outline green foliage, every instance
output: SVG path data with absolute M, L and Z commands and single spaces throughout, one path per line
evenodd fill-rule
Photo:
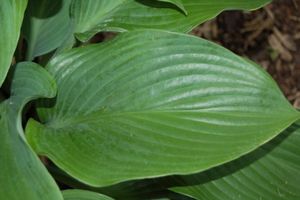
M 259 66 L 213 43 L 187 34 L 193 27 L 210 19 L 222 11 L 230 9 L 253 10 L 266 4 L 270 0 L 210 0 L 54 0 L 28 0 L 7 0 L 0 3 L 0 86 L 0 185 L 0 199 L 19 200 L 84 200 L 141 199 L 197 199 L 201 200 L 262 199 L 299 199 L 300 153 L 300 123 L 295 123 L 300 117 L 300 113 L 289 104 L 272 78 Z M 101 31 L 125 32 L 105 43 L 91 44 L 89 40 L 92 36 Z M 18 63 L 10 68 L 13 59 Z M 34 62 L 21 62 L 25 60 L 34 60 Z
M 191 185 L 171 189 L 178 192 L 194 197 L 196 199 L 209 199 L 213 200 L 230 199 L 247 199 L 251 200 L 262 199 L 283 199 L 296 200 L 300 198 L 299 184 L 300 170 L 300 145 L 300 124 L 297 123 L 285 131 L 275 139 L 259 148 L 253 152 L 235 161 L 200 174 L 176 178 L 175 181 L 180 183 L 180 185 Z
M 100 31 L 110 30 L 124 32 L 139 29 L 151 28 L 175 31 L 178 32 L 189 32 L 196 26 L 201 23 L 214 17 L 223 10 L 234 9 L 242 9 L 249 10 L 257 8 L 269 2 L 271 0 L 224 0 L 221 2 L 218 0 L 183 0 L 179 1 L 173 0 L 107 0 L 103 1 L 85 0 L 74 0 L 72 3 L 71 15 L 75 22 L 75 31 L 77 38 L 84 42 L 96 33 Z
M 0 187 L 1 185 L 0 199 L 19 200 L 20 198 L 28 200 L 38 200 L 43 199 L 47 200 L 62 199 L 60 192 L 54 181 L 36 155 L 28 145 L 24 137 L 21 122 L 21 112 L 26 103 L 34 99 L 42 97 L 54 97 L 56 93 L 56 87 L 54 79 L 41 67 L 34 63 L 19 63 L 15 68 L 11 88 L 11 97 L 0 104 L 0 156 L 1 160 L 0 165 L 1 170 L 0 177 Z
M 65 200 L 114 200 L 111 198 L 97 193 L 81 190 L 66 190 L 62 192 L 64 199 Z
M 163 2 L 167 2 L 173 4 L 179 8 L 180 10 L 181 8 L 182 13 L 183 11 L 186 16 L 188 14 L 187 10 L 186 10 L 184 5 L 182 1 L 180 0 L 157 0 Z
M 59 47 L 68 36 L 72 34 L 72 26 L 68 11 L 70 6 L 71 0 L 30 0 L 27 9 L 25 16 L 23 27 L 23 32 L 25 39 L 26 37 L 28 47 L 26 56 L 28 60 L 32 60 L 34 57 L 42 55 L 51 51 Z
M 27 4 L 27 0 L 9 0 L 1 2 L 0 8 L 0 28 L 1 26 L 0 35 L 0 85 L 1 87 L 11 64 L 12 59 L 18 40 L 20 33 L 20 29 L 22 22 L 25 9 Z
M 236 158 L 252 150 L 274 137 L 299 117 L 299 113 L 294 110 L 284 98 L 274 82 L 262 69 L 233 54 L 225 49 L 207 41 L 191 36 L 154 30 L 128 32 L 107 43 L 88 46 L 71 50 L 52 59 L 46 68 L 55 78 L 58 85 L 58 93 L 55 101 L 40 102 L 39 116 L 43 125 L 31 120 L 26 131 L 29 142 L 38 153 L 46 155 L 69 174 L 86 183 L 95 186 L 103 186 L 127 180 L 173 174 L 186 174 L 202 171 Z M 84 148 L 88 143 L 90 148 Z

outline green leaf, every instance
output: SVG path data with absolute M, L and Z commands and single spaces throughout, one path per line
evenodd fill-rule
M 28 43 L 27 56 L 27 60 L 32 60 L 34 57 L 42 55 L 51 51 L 59 47 L 67 37 L 72 34 L 72 27 L 69 15 L 69 11 L 70 5 L 71 0 L 29 0 L 29 4 L 26 13 L 23 27 L 22 28 L 23 33 Z
M 110 196 L 112 198 L 126 200 L 155 199 L 159 197 L 167 197 L 172 200 L 179 199 L 183 200 L 182 196 L 185 200 L 185 196 L 168 190 L 170 186 L 169 184 L 167 185 L 161 184 L 161 179 L 165 179 L 165 177 L 161 178 L 148 179 L 129 181 L 109 186 L 103 187 L 94 187 L 86 185 L 73 178 L 55 166 L 47 166 L 47 168 L 55 179 L 57 181 L 72 188 L 80 189 L 85 190 L 92 191 Z
M 180 0 L 158 0 L 158 1 L 171 3 L 178 7 L 180 10 L 181 8 L 182 13 L 183 11 L 185 15 L 188 15 L 188 13 L 184 6 L 182 1 Z
M 208 171 L 205 173 L 185 177 L 177 178 L 178 182 L 185 186 L 174 188 L 172 190 L 195 198 L 199 200 L 204 200 L 208 199 L 212 200 L 235 199 L 253 200 L 262 199 L 266 199 L 281 200 L 285 199 L 292 200 L 296 200 L 300 199 L 300 192 L 299 188 L 300 182 L 300 145 L 300 123 L 294 125 L 270 142 L 246 156 L 232 162 Z
M 13 55 L 16 48 L 19 37 L 20 32 L 20 28 L 22 23 L 24 12 L 27 4 L 27 0 L 6 0 L 1 2 L 0 7 L 0 25 L 1 29 L 0 34 L 0 88 L 3 83 L 10 67 Z
M 48 173 L 46 169 L 37 156 L 28 145 L 24 138 L 21 120 L 21 115 L 24 105 L 31 100 L 41 97 L 53 97 L 56 92 L 55 82 L 45 70 L 36 64 L 27 62 L 18 64 L 14 72 L 12 83 L 11 97 L 0 104 L 0 167 L 1 171 L 0 176 L 0 199 L 21 200 L 63 200 L 60 192 L 54 181 Z
M 90 31 L 96 27 L 102 20 L 112 13 L 112 11 L 120 6 L 125 2 L 129 0 L 113 0 L 115 1 L 107 0 L 102 1 L 86 0 L 73 0 L 72 2 L 70 11 L 71 17 L 74 21 L 75 27 L 75 33 L 81 33 Z M 87 36 L 91 38 L 91 35 Z
M 54 58 L 47 67 L 56 79 L 58 86 L 58 94 L 56 100 L 51 102 L 43 101 L 39 113 L 42 124 L 32 120 L 26 130 L 29 142 L 37 152 L 48 157 L 69 174 L 83 182 L 95 186 L 103 186 L 128 180 L 163 176 L 173 174 L 188 174 L 202 171 L 240 157 L 268 141 L 299 118 L 299 113 L 292 108 L 270 76 L 261 68 L 235 55 L 222 47 L 202 39 L 187 35 L 155 30 L 128 32 L 107 43 L 88 46 L 74 49 Z
M 214 17 L 224 10 L 241 9 L 246 10 L 250 10 L 258 8 L 271 1 L 269 0 L 225 0 L 221 1 L 217 0 L 152 0 L 118 0 L 114 1 L 108 0 L 101 1 L 85 0 L 73 0 L 71 12 L 72 18 L 74 18 L 76 27 L 75 31 L 77 38 L 83 41 L 87 40 L 96 33 L 100 31 L 110 30 L 115 31 L 123 31 L 150 28 L 169 30 L 179 32 L 188 32 L 198 25 Z M 188 15 L 187 15 L 182 12 L 183 8 Z
M 113 199 L 107 196 L 97 193 L 88 191 L 80 190 L 66 190 L 62 192 L 64 193 L 63 194 L 64 200 L 113 200 Z

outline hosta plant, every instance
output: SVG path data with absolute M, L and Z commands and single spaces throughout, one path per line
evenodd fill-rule
M 269 0 L 71 0 L 3 0 L 0 5 L 0 83 L 1 87 L 0 126 L 0 200 L 94 200 L 127 199 L 197 199 L 201 200 L 262 199 L 300 199 L 300 124 L 296 122 L 300 115 L 287 101 L 273 79 L 258 65 L 216 44 L 187 34 L 196 26 L 214 17 L 223 10 L 234 9 L 251 10 L 264 6 Z M 94 44 L 92 38 L 98 33 L 107 31 L 119 33 L 115 38 Z

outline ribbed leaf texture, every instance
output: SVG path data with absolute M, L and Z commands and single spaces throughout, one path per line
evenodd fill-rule
M 95 186 L 104 186 L 128 180 L 162 176 L 173 174 L 188 174 L 202 171 L 240 157 L 270 140 L 299 118 L 299 114 L 286 100 L 271 77 L 261 68 L 217 45 L 199 38 L 187 35 L 154 30 L 126 32 L 110 42 L 77 48 L 58 56 L 51 61 L 47 68 L 57 81 L 58 87 L 58 94 L 55 101 L 41 101 L 39 113 L 42 124 L 32 120 L 27 127 L 27 134 L 29 142 L 38 153 L 48 156 L 60 167 L 68 173 L 83 182 Z
M 181 32 L 189 32 L 196 26 L 214 17 L 224 10 L 233 9 L 237 9 L 250 10 L 258 8 L 270 2 L 270 0 L 225 0 L 221 1 L 217 0 L 138 0 L 104 0 L 100 1 L 88 0 L 73 0 L 71 8 L 71 15 L 75 22 L 75 31 L 77 38 L 83 41 L 87 40 L 96 33 L 103 30 L 124 31 L 140 29 L 151 28 Z
M 1 171 L 0 176 L 0 199 L 6 200 L 62 200 L 62 197 L 58 187 L 52 178 L 48 173 L 46 169 L 37 156 L 28 145 L 24 137 L 21 121 L 22 110 L 26 103 L 34 99 L 41 97 L 53 97 L 56 93 L 55 83 L 53 79 L 42 67 L 36 64 L 27 62 L 18 64 L 14 72 L 12 83 L 11 97 L 0 104 L 0 167 Z
M 299 188 L 300 180 L 300 132 L 300 123 L 296 123 L 273 140 L 255 151 L 235 161 L 208 171 L 208 172 L 197 175 L 177 178 L 173 181 L 185 186 L 174 188 L 171 190 L 193 197 L 198 200 L 204 200 L 208 199 L 213 200 L 235 199 L 254 200 L 260 199 L 289 200 L 296 200 L 300 199 L 300 192 Z

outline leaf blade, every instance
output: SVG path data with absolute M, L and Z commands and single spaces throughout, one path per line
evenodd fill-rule
M 97 193 L 88 191 L 80 190 L 66 190 L 62 192 L 64 193 L 63 194 L 64 200 L 113 200 L 113 199 L 107 196 Z
M 37 156 L 32 150 L 25 140 L 23 133 L 21 121 L 21 116 L 22 110 L 26 103 L 33 99 L 40 97 L 52 97 L 56 94 L 54 80 L 46 71 L 36 64 L 27 62 L 18 64 L 15 70 L 12 83 L 12 94 L 10 98 L 0 104 L 0 125 L 1 129 L 0 136 L 0 161 L 1 172 L 0 175 L 0 199 L 6 199 L 17 200 L 21 198 L 25 200 L 41 200 L 39 199 L 51 200 L 56 199 L 61 200 L 62 198 L 60 191 L 52 178 Z
M 100 31 L 116 31 L 120 32 L 151 28 L 181 32 L 188 32 L 198 25 L 216 16 L 221 12 L 225 10 L 239 9 L 244 10 L 252 10 L 260 7 L 271 1 L 269 0 L 256 0 L 252 1 L 242 0 L 226 0 L 221 2 L 217 0 L 208 1 L 204 0 L 181 0 L 181 3 L 176 2 L 177 6 L 169 3 L 171 2 L 175 3 L 174 0 L 163 1 L 143 0 L 133 1 L 135 0 L 118 0 L 110 7 L 103 6 L 101 2 L 96 5 L 92 0 L 86 1 L 80 0 L 76 0 L 73 7 L 77 9 L 71 9 L 71 14 L 76 21 L 80 21 L 79 25 L 81 24 L 88 24 L 92 19 L 92 23 L 90 27 L 82 28 L 78 25 L 75 32 L 78 39 L 82 41 L 86 41 L 96 33 Z M 177 9 L 178 7 L 182 8 L 189 14 L 186 15 Z M 107 1 L 106 4 L 112 4 L 111 1 Z M 94 6 L 86 6 L 90 4 Z
M 94 186 L 102 186 L 133 179 L 148 178 L 173 174 L 187 174 L 202 171 L 231 160 L 251 151 L 274 137 L 299 117 L 299 113 L 290 106 L 274 82 L 265 71 L 224 49 L 212 43 L 195 37 L 156 30 L 126 32 L 113 41 L 104 44 L 75 49 L 55 58 L 47 68 L 55 77 L 59 87 L 56 101 L 52 108 L 46 101 L 41 105 L 39 115 L 44 125 L 31 121 L 26 129 L 28 139 L 36 151 L 51 158 L 56 164 L 68 173 L 81 181 Z M 60 154 L 56 153 L 59 148 Z
M 51 51 L 59 47 L 66 38 L 72 33 L 72 25 L 69 16 L 69 9 L 71 1 L 67 0 L 61 1 L 63 0 L 47 1 L 46 0 L 40 1 L 34 0 L 30 0 L 27 10 L 25 14 L 25 19 L 22 31 L 26 39 L 28 44 L 27 55 L 27 60 L 32 60 L 34 57 L 42 55 Z
M 27 4 L 27 0 L 12 0 L 10 1 L 5 1 L 1 3 L 0 8 L 0 28 L 1 26 L 0 36 L 0 86 L 2 85 L 10 67 L 14 52 L 16 48 L 20 33 L 20 30 L 25 10 Z
M 173 4 L 179 8 L 180 10 L 181 8 L 182 13 L 183 11 L 185 15 L 188 15 L 188 12 L 185 8 L 182 1 L 180 0 L 160 0 L 158 1 L 172 3 Z
M 294 200 L 299 199 L 300 193 L 298 188 L 300 171 L 299 164 L 300 160 L 298 155 L 300 151 L 299 145 L 300 139 L 300 133 L 299 124 L 296 123 L 273 140 L 246 156 L 227 164 L 208 171 L 206 173 L 184 177 L 179 177 L 172 179 L 172 181 L 188 186 L 180 186 L 171 188 L 171 190 L 200 200 L 203 199 L 210 199 L 214 200 L 227 198 L 232 199 L 238 197 L 246 200 L 250 200 L 259 198 L 264 199 L 289 199 Z

